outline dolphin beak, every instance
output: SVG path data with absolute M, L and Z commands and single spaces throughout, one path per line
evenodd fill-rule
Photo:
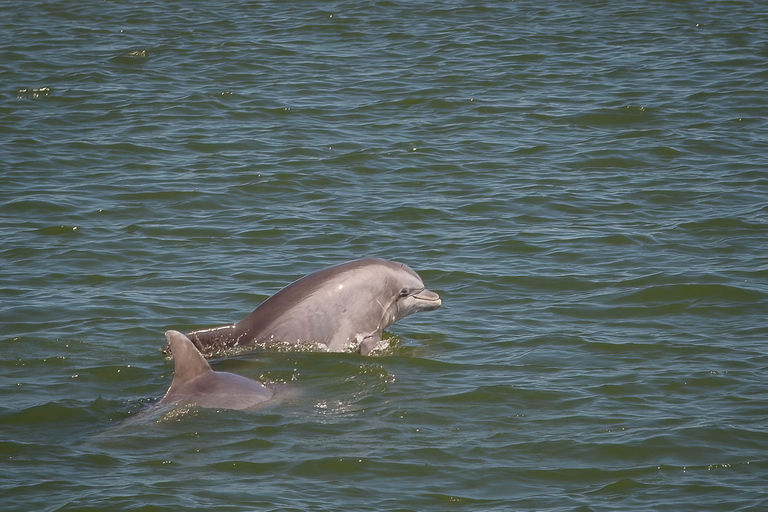
M 438 294 L 434 292 L 427 289 L 424 289 L 412 295 L 412 297 L 418 301 L 423 309 L 421 310 L 427 311 L 436 309 L 441 306 L 441 300 Z

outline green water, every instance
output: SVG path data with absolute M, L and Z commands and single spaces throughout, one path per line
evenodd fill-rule
M 240 510 L 759 511 L 768 509 L 767 348 L 768 262 L 768 10 L 762 2 L 340 2 L 33 2 L 3 4 L 0 37 L 0 497 L 3 510 Z M 254 412 L 152 407 L 171 382 L 172 364 L 161 354 L 165 329 L 188 330 L 238 321 L 282 286 L 319 268 L 368 255 L 407 262 L 444 301 L 441 309 L 408 317 L 389 328 L 389 347 L 377 356 L 268 350 L 212 361 L 214 368 L 247 376 L 284 391 L 282 399 Z

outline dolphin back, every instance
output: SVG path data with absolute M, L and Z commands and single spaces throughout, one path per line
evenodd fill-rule
M 171 385 L 161 403 L 170 403 L 178 401 L 188 401 L 205 408 L 247 409 L 271 399 L 274 394 L 262 384 L 246 377 L 226 372 L 215 372 L 190 340 L 178 331 L 167 331 L 166 338 L 174 358 L 174 376 Z

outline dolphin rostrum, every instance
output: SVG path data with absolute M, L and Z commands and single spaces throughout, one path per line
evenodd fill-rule
M 159 404 L 168 404 L 178 402 L 193 403 L 204 408 L 247 409 L 271 399 L 274 394 L 260 383 L 242 376 L 226 372 L 213 371 L 208 363 L 189 339 L 178 331 L 168 330 L 165 335 L 174 359 L 174 374 L 172 384 Z
M 235 324 L 193 331 L 186 335 L 206 357 L 226 350 L 257 344 L 312 342 L 325 345 L 329 351 L 355 350 L 367 355 L 381 340 L 383 330 L 397 321 L 413 313 L 437 309 L 442 304 L 439 295 L 426 289 L 419 275 L 405 264 L 381 259 L 370 258 L 352 261 L 316 271 L 290 284 L 266 300 L 244 319 Z

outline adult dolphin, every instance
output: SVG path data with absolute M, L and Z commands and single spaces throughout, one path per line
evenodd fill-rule
M 405 264 L 376 258 L 367 258 L 348 262 L 317 271 L 290 284 L 265 301 L 244 319 L 235 324 L 193 331 L 187 335 L 201 352 L 207 356 L 233 348 L 275 342 L 312 342 L 325 345 L 329 351 L 356 350 L 366 355 L 381 341 L 382 331 L 396 321 L 414 313 L 437 309 L 442 304 L 439 295 L 426 289 L 419 275 Z
M 226 372 L 213 371 L 208 363 L 189 339 L 178 331 L 168 330 L 165 335 L 174 358 L 174 376 L 170 387 L 159 404 L 169 404 L 178 402 L 191 403 L 207 408 L 248 409 L 273 398 L 273 393 L 260 383 L 242 376 Z

